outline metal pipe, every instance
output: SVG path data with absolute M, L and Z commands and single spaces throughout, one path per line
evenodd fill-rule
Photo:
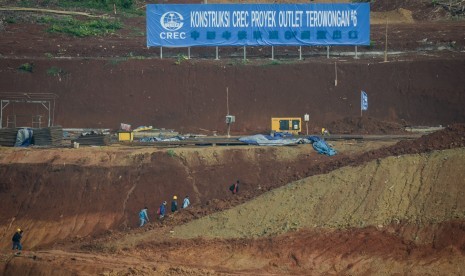
M 3 115 L 3 100 L 1 100 L 0 116 L 0 129 L 2 129 Z
M 50 100 L 48 103 L 49 106 L 48 111 L 49 114 L 48 119 L 48 127 L 52 126 L 51 125 L 51 119 L 50 104 Z
M 3 120 L 3 109 L 4 109 L 9 105 L 10 101 L 11 100 L 1 100 L 1 104 L 0 117 L 0 130 L 3 126 L 2 124 Z M 4 106 L 3 103 L 6 103 Z M 8 128 L 8 123 L 7 126 Z
M 55 100 L 53 100 L 53 104 L 52 119 L 52 126 L 54 126 L 54 122 L 55 112 Z

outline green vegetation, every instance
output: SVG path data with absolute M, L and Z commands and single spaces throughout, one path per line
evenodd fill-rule
M 144 56 L 134 55 L 135 54 L 131 52 L 125 57 L 120 57 L 109 60 L 106 65 L 116 66 L 121 63 L 125 62 L 132 59 L 137 60 L 143 60 L 147 58 L 147 57 Z
M 182 63 L 184 61 L 188 60 L 188 57 L 186 55 L 182 54 L 178 54 L 176 58 L 175 64 L 178 65 Z
M 44 54 L 46 57 L 50 59 L 54 57 L 52 54 L 47 52 L 47 53 Z
M 47 70 L 47 75 L 56 76 L 62 76 L 67 74 L 68 73 L 64 70 L 60 68 L 56 67 L 52 67 Z
M 268 66 L 281 65 L 282 63 L 281 61 L 277 60 L 273 60 L 268 63 L 264 64 L 264 66 Z
M 373 49 L 375 45 L 375 42 L 372 40 L 370 40 L 370 43 L 368 47 L 367 45 L 367 49 Z
M 127 55 L 127 59 L 132 59 L 143 60 L 147 58 L 144 56 L 136 55 L 132 52 L 131 52 Z
M 122 28 L 122 23 L 116 20 L 106 19 L 96 19 L 85 21 L 80 21 L 68 16 L 64 17 L 57 17 L 45 16 L 39 18 L 38 23 L 46 24 L 50 25 L 47 31 L 53 33 L 63 33 L 78 37 L 94 36 L 98 36 L 112 34 L 117 30 Z
M 27 72 L 32 73 L 33 71 L 33 67 L 34 67 L 33 63 L 23 63 L 25 64 L 21 64 L 18 68 L 18 70 L 25 72 Z
M 167 154 L 171 157 L 175 157 L 176 155 L 177 154 L 173 151 L 175 150 L 169 149 L 167 152 Z
M 5 17 L 5 22 L 9 24 L 13 24 L 17 22 L 17 19 L 13 17 L 7 17 L 6 19 Z
M 84 0 L 80 1 L 72 0 L 45 0 L 40 2 L 31 0 L 20 0 L 20 6 L 27 7 L 32 7 L 43 6 L 49 8 L 55 8 L 81 10 L 94 10 L 108 13 L 112 12 L 116 9 L 117 13 L 128 14 L 143 15 L 144 11 L 140 9 L 137 9 L 136 0 Z

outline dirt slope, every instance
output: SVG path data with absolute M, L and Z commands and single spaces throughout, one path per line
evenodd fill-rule
M 308 144 L 296 147 L 242 147 L 186 148 L 172 149 L 174 156 L 170 156 L 166 149 L 157 149 L 146 147 L 136 149 L 124 147 L 65 149 L 13 149 L 1 148 L 0 153 L 0 173 L 8 177 L 0 179 L 0 207 L 3 211 L 0 215 L 0 240 L 8 243 L 11 229 L 20 226 L 28 231 L 27 242 L 29 247 L 56 242 L 69 237 L 80 237 L 101 232 L 108 229 L 123 229 L 137 225 L 137 212 L 144 206 L 149 206 L 149 215 L 153 218 L 156 209 L 163 200 L 169 200 L 175 193 L 182 199 L 187 193 L 195 206 L 204 205 L 213 200 L 223 200 L 228 197 L 227 188 L 230 182 L 240 179 L 242 183 L 242 193 L 250 197 L 274 186 L 280 186 L 299 176 L 307 165 L 309 158 L 329 161 L 329 157 L 319 156 Z M 383 146 L 367 143 L 363 145 L 345 145 L 337 146 L 341 153 L 354 153 Z M 199 209 L 197 216 L 216 210 L 215 203 L 203 210 Z M 225 208 L 232 203 L 218 203 L 221 208 Z
M 272 273 L 352 273 L 361 274 L 409 272 L 416 275 L 431 271 L 447 274 L 459 274 L 463 260 L 461 252 L 465 239 L 462 204 L 457 199 L 462 191 L 463 177 L 447 178 L 448 170 L 461 169 L 465 142 L 465 125 L 455 125 L 437 133 L 381 148 L 372 144 L 342 142 L 335 147 L 343 152 L 334 158 L 322 158 L 304 147 L 264 148 L 175 149 L 176 157 L 171 157 L 163 150 L 118 148 L 114 149 L 96 148 L 73 150 L 52 150 L 2 149 L 2 175 L 8 175 L 9 179 L 2 179 L 2 231 L 2 244 L 8 244 L 10 230 L 20 225 L 28 231 L 23 244 L 28 247 L 63 248 L 66 252 L 38 251 L 27 253 L 37 258 L 12 258 L 11 253 L 2 252 L 4 260 L 0 268 L 6 274 L 52 273 L 53 267 L 60 267 L 58 274 L 138 273 L 149 275 L 198 275 L 239 273 L 243 274 Z M 170 231 L 173 227 L 214 212 L 238 205 L 268 190 L 302 178 L 324 172 L 328 173 L 294 183 L 280 190 L 289 197 L 286 206 L 298 206 L 284 215 L 296 220 L 286 223 L 279 207 L 274 218 L 265 215 L 265 229 L 252 220 L 250 230 L 241 231 L 247 236 L 262 236 L 266 230 L 272 233 L 289 233 L 275 238 L 219 240 L 178 240 L 171 237 Z M 152 223 L 146 228 L 128 231 L 128 226 L 137 224 L 136 214 L 141 205 L 153 206 L 172 195 L 172 190 L 193 189 L 193 179 L 201 195 L 208 189 L 210 195 L 195 202 L 191 209 L 169 217 L 162 223 Z M 243 172 L 244 181 L 240 195 L 234 198 L 216 185 L 231 177 Z M 250 208 L 260 213 L 268 202 L 263 202 L 259 204 L 247 203 L 238 209 L 246 211 Z M 314 194 L 294 194 L 299 189 L 320 194 L 321 205 Z M 306 206 L 309 212 L 294 212 L 306 204 L 306 200 L 314 205 Z M 189 167 L 191 179 L 181 172 Z M 324 179 L 326 186 L 321 182 L 313 183 L 311 179 Z M 411 156 L 390 157 L 409 153 L 419 153 Z M 262 197 L 276 195 L 276 190 Z M 434 149 L 450 149 L 439 153 Z M 346 206 L 347 211 L 334 206 Z M 357 188 L 348 189 L 349 183 Z M 87 254 L 74 253 L 85 250 Z M 199 262 L 199 255 L 206 260 Z
M 165 149 L 160 150 L 148 148 L 133 149 L 124 147 L 69 149 L 1 149 L 0 154 L 0 174 L 9 176 L 1 179 L 0 206 L 3 211 L 0 215 L 1 241 L 8 242 L 10 230 L 18 226 L 27 229 L 34 238 L 28 241 L 30 247 L 52 243 L 65 239 L 102 233 L 108 229 L 126 229 L 134 227 L 137 223 L 136 214 L 141 207 L 149 205 L 151 218 L 160 203 L 176 194 L 181 197 L 188 193 L 197 208 L 169 224 L 181 223 L 240 204 L 272 189 L 309 176 L 325 173 L 347 166 L 357 166 L 376 159 L 396 155 L 426 152 L 437 149 L 449 149 L 465 146 L 465 125 L 456 125 L 439 132 L 411 141 L 404 141 L 392 146 L 393 142 L 367 143 L 340 142 L 333 145 L 340 153 L 334 157 L 320 156 L 308 145 L 293 147 L 251 147 L 174 149 L 172 158 Z M 239 178 L 242 182 L 241 195 L 232 199 L 226 189 L 230 182 Z
M 220 61 L 216 61 L 214 48 L 195 47 L 191 49 L 192 60 L 184 61 L 178 57 L 187 55 L 187 49 L 164 49 L 164 59 L 159 59 L 159 48 L 146 49 L 145 18 L 122 18 L 125 28 L 112 36 L 77 38 L 65 35 L 48 33 L 45 25 L 35 24 L 37 15 L 29 13 L 5 13 L 0 16 L 17 18 L 16 23 L 5 23 L 0 42 L 0 92 L 56 93 L 59 97 L 56 104 L 55 123 L 68 127 L 99 127 L 116 129 L 123 122 L 134 126 L 145 125 L 175 129 L 182 132 L 197 132 L 201 129 L 225 133 L 224 117 L 226 113 L 226 87 L 229 88 L 230 112 L 238 118 L 232 128 L 233 133 L 269 132 L 271 116 L 301 116 L 306 113 L 311 115 L 310 130 L 317 130 L 333 121 L 360 115 L 359 92 L 364 89 L 369 94 L 370 109 L 364 115 L 380 120 L 425 125 L 443 125 L 464 121 L 464 52 L 463 21 L 429 22 L 414 22 L 410 24 L 393 24 L 389 26 L 388 50 L 400 53 L 389 55 L 389 63 L 384 63 L 382 54 L 385 49 L 385 25 L 371 26 L 371 47 L 358 47 L 359 52 L 368 53 L 359 59 L 343 54 L 348 51 L 353 52 L 354 47 L 331 47 L 331 59 L 326 59 L 325 49 L 321 47 L 302 47 L 304 61 L 299 61 L 297 47 L 276 47 L 276 57 L 280 60 L 270 61 L 271 49 L 267 47 L 251 47 L 247 49 L 248 62 L 242 62 L 242 47 L 220 47 Z M 376 1 L 373 5 L 377 11 L 408 14 L 408 10 L 428 13 L 425 1 L 409 1 L 405 5 L 398 1 Z M 47 115 L 45 110 L 35 106 L 26 110 L 19 105 L 11 105 L 4 110 L 4 117 L 15 113 L 26 116 L 18 125 L 28 125 L 32 114 Z M 34 66 L 31 74 L 17 69 L 27 62 Z M 51 68 L 59 69 L 59 74 L 48 73 Z M 336 71 L 338 80 L 335 87 Z
M 462 199 L 465 195 L 463 190 L 465 183 L 465 148 L 424 154 L 399 156 L 373 161 L 355 168 L 343 168 L 324 175 L 320 175 L 300 180 L 289 185 L 269 192 L 253 200 L 229 210 L 205 217 L 174 229 L 176 237 L 184 237 L 249 238 L 280 234 L 299 229 L 312 227 L 323 228 L 351 228 L 386 225 L 403 222 L 421 225 L 465 218 L 465 204 Z M 417 242 L 431 242 L 434 237 L 411 237 Z
M 333 157 L 319 156 L 308 146 L 277 148 L 245 147 L 221 148 L 176 148 L 169 155 L 166 149 L 116 147 L 69 149 L 0 149 L 0 275 L 418 275 L 463 275 L 465 249 L 464 182 L 465 125 L 460 124 L 418 139 L 398 142 L 334 142 L 339 154 Z M 298 61 L 297 47 L 275 47 L 276 61 L 270 61 L 271 49 L 264 47 L 247 47 L 247 62 L 242 62 L 242 47 L 220 47 L 220 60 L 216 62 L 213 48 L 191 48 L 192 60 L 186 61 L 176 58 L 187 53 L 186 49 L 163 49 L 164 59 L 159 59 L 160 48 L 145 48 L 145 18 L 121 18 L 126 28 L 111 36 L 80 38 L 46 32 L 46 26 L 36 24 L 37 16 L 30 13 L 0 12 L 0 92 L 50 92 L 59 94 L 54 123 L 69 127 L 94 127 L 117 128 L 121 122 L 174 129 L 183 132 L 214 131 L 225 132 L 224 116 L 226 111 L 225 87 L 229 87 L 230 112 L 238 118 L 232 129 L 233 134 L 269 131 L 270 117 L 311 115 L 310 132 L 318 132 L 323 126 L 346 133 L 401 133 L 404 125 L 445 125 L 465 121 L 464 54 L 465 46 L 464 21 L 431 21 L 449 16 L 426 0 L 376 0 L 372 5 L 371 46 L 358 48 L 360 59 L 344 55 L 354 47 L 331 47 L 330 59 L 322 47 L 302 47 L 304 61 Z M 154 220 L 154 212 L 161 201 L 170 199 L 173 194 L 191 196 L 193 206 L 160 222 Z M 9 249 L 11 234 L 17 226 L 25 229 L 24 254 L 16 258 Z M 26 115 L 20 125 L 28 125 L 31 114 L 41 114 L 40 108 L 27 109 L 19 104 L 5 108 L 3 115 L 17 114 Z M 147 204 L 151 221 L 145 228 L 137 229 L 137 211 Z M 363 88 L 369 94 L 369 110 L 360 118 L 360 92 Z M 389 62 L 383 62 L 386 16 L 389 20 Z M 233 196 L 226 190 L 230 182 L 239 178 L 242 182 L 240 194 Z M 32 74 L 17 69 L 25 62 L 33 65 Z M 53 5 L 52 1 L 37 1 L 38 6 Z M 168 0 L 169 3 L 193 3 L 187 0 Z M 51 68 L 60 69 L 58 74 L 48 73 Z M 205 237 L 185 239 L 192 235 Z
M 0 79 L 0 88 L 4 91 L 53 91 L 59 95 L 56 105 L 55 123 L 67 127 L 88 127 L 117 128 L 122 121 L 136 126 L 143 125 L 173 129 L 183 132 L 198 132 L 200 128 L 225 133 L 224 116 L 226 112 L 226 87 L 229 87 L 229 111 L 237 117 L 231 129 L 232 133 L 269 133 L 271 117 L 288 116 L 301 116 L 306 113 L 310 114 L 310 131 L 316 131 L 333 121 L 360 115 L 360 89 L 366 90 L 369 96 L 370 107 L 364 116 L 392 122 L 404 121 L 414 125 L 442 125 L 465 121 L 465 87 L 461 76 L 465 74 L 465 59 L 452 60 L 402 61 L 391 63 L 373 63 L 369 61 L 358 63 L 338 62 L 338 86 L 334 86 L 334 63 L 310 63 L 286 64 L 276 66 L 266 65 L 243 66 L 187 62 L 177 66 L 171 61 L 132 60 L 115 65 L 105 60 L 72 61 L 68 60 L 34 60 L 35 68 L 33 73 L 25 73 L 15 70 L 27 60 L 0 60 L 0 66 L 4 77 Z M 54 66 L 61 68 L 68 74 L 61 79 L 46 74 L 47 70 Z M 4 109 L 4 117 L 12 112 L 29 114 L 18 106 L 11 106 Z M 43 112 L 42 108 L 32 106 L 33 111 Z M 96 78 L 100 81 L 88 81 Z
M 99 248 L 111 248 L 125 242 L 120 238 L 105 238 L 103 243 L 89 253 L 65 252 L 53 250 L 27 253 L 25 258 L 11 258 L 3 270 L 6 275 L 20 274 L 31 275 L 40 271 L 49 275 L 123 274 L 164 275 L 229 275 L 233 274 L 250 275 L 262 274 L 266 275 L 283 274 L 317 275 L 322 273 L 368 275 L 399 274 L 420 275 L 430 274 L 439 275 L 459 275 L 463 268 L 463 249 L 465 245 L 465 226 L 463 220 L 463 204 L 452 204 L 461 195 L 460 182 L 454 181 L 431 188 L 430 196 L 423 199 L 426 206 L 424 215 L 418 209 L 423 208 L 421 202 L 425 187 L 414 183 L 409 187 L 401 180 L 404 190 L 393 188 L 391 192 L 386 185 L 375 185 L 376 179 L 392 179 L 380 172 L 390 173 L 386 166 L 396 167 L 395 172 L 408 172 L 404 165 L 417 160 L 424 166 L 425 177 L 437 158 L 443 164 L 438 173 L 438 181 L 444 178 L 444 174 L 458 164 L 457 159 L 463 165 L 464 148 L 427 154 L 395 157 L 380 160 L 379 164 L 375 161 L 361 167 L 342 169 L 329 174 L 310 178 L 334 182 L 324 187 L 319 182 L 314 185 L 326 191 L 318 208 L 301 209 L 307 207 L 305 200 L 299 201 L 299 192 L 312 192 L 311 180 L 300 181 L 267 194 L 248 204 L 239 206 L 227 212 L 241 209 L 243 215 L 240 220 L 247 220 L 252 214 L 248 213 L 251 204 L 254 212 L 263 214 L 266 206 L 270 212 L 266 212 L 265 220 L 275 214 L 276 220 L 270 227 L 286 233 L 277 237 L 205 240 L 201 239 L 187 240 L 175 240 L 168 232 L 171 228 L 160 228 L 141 233 L 151 234 L 133 245 L 111 253 L 99 253 Z M 300 222 L 308 222 L 307 216 L 317 222 L 332 212 L 334 217 L 340 218 L 340 223 L 335 223 L 333 218 L 328 219 L 330 226 L 324 224 L 296 231 L 291 223 L 289 228 L 279 222 L 284 218 L 276 210 L 276 204 L 267 207 L 268 201 L 262 201 L 271 194 L 293 199 L 286 202 L 291 208 L 298 200 L 300 205 L 283 215 L 292 219 L 301 211 Z M 332 184 L 350 183 L 358 186 L 359 182 L 354 183 L 354 170 L 362 176 L 357 179 L 368 178 L 364 173 L 377 171 L 370 192 L 362 187 L 349 193 L 362 203 L 348 206 L 351 211 L 355 205 L 361 208 L 345 217 L 343 207 L 353 201 Z M 400 205 L 404 211 L 398 218 L 405 216 L 404 220 L 394 220 L 389 224 L 384 224 L 389 213 L 395 213 L 400 210 L 391 206 L 392 193 L 406 194 Z M 368 227 L 356 220 L 352 228 L 349 224 L 360 214 L 368 224 L 376 224 Z M 460 213 L 461 217 L 440 223 L 438 219 Z M 248 229 L 260 229 L 253 220 Z M 327 198 L 331 195 L 340 200 L 337 204 Z M 447 188 L 459 188 L 458 193 L 449 192 Z M 134 233 L 128 235 L 125 239 L 134 239 Z M 175 237 L 180 228 L 174 228 Z M 227 227 L 221 231 L 229 234 Z M 416 182 L 417 178 L 414 176 L 410 179 Z M 201 229 L 190 229 L 196 233 Z M 37 256 L 33 260 L 27 256 Z M 445 200 L 433 202 L 439 198 Z M 413 203 L 407 207 L 407 202 Z

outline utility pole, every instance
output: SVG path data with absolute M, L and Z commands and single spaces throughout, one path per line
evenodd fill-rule
M 335 85 L 336 87 L 338 83 L 337 76 L 337 62 L 335 62 Z
M 228 87 L 226 87 L 227 97 L 227 116 L 229 116 L 229 94 Z M 231 124 L 228 120 L 227 127 L 227 137 L 230 138 L 230 124 Z M 206 1 L 208 0 L 204 0 Z
M 229 99 L 228 94 L 229 94 L 228 91 L 228 87 L 226 87 L 227 97 L 227 115 L 229 115 L 229 102 L 228 97 Z
M 388 18 L 386 15 L 386 23 L 385 38 L 385 49 L 384 58 L 384 62 L 387 62 L 387 49 L 388 45 L 387 47 L 388 41 Z
M 309 118 L 309 114 L 306 113 L 304 116 L 304 120 L 306 124 L 306 134 L 308 137 L 308 126 Z

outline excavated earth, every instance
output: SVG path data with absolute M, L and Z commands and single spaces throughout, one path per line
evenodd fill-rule
M 441 275 L 462 274 L 465 243 L 465 206 L 463 202 L 465 179 L 465 124 L 455 124 L 441 131 L 417 138 L 400 141 L 347 141 L 331 142 L 340 153 L 332 157 L 318 155 L 309 144 L 290 147 L 226 147 L 192 148 L 161 149 L 120 146 L 74 149 L 26 149 L 2 148 L 0 157 L 2 181 L 1 192 L 1 242 L 7 249 L 12 231 L 19 225 L 26 231 L 23 254 L 17 258 L 7 250 L 2 250 L 2 272 L 7 275 L 73 275 L 128 275 L 307 274 L 355 274 L 359 275 L 388 274 Z M 193 206 L 158 222 L 155 217 L 155 209 L 161 201 L 168 200 L 174 194 L 191 196 Z M 137 227 L 137 214 L 140 206 L 149 206 L 150 224 L 141 229 Z M 228 191 L 229 183 L 237 178 L 242 181 L 240 194 L 233 196 Z
M 398 1 L 377 0 L 372 5 L 371 47 L 359 47 L 359 58 L 354 60 L 352 47 L 331 47 L 331 56 L 327 60 L 325 47 L 303 47 L 303 60 L 299 61 L 296 47 L 276 47 L 276 61 L 269 60 L 271 49 L 264 47 L 247 47 L 248 61 L 242 62 L 242 48 L 229 47 L 221 48 L 218 62 L 213 48 L 193 48 L 191 60 L 180 59 L 187 49 L 163 49 L 164 59 L 159 58 L 159 49 L 145 48 L 145 19 L 141 17 L 122 18 L 125 27 L 112 36 L 80 38 L 46 32 L 47 26 L 36 23 L 37 13 L 0 11 L 0 93 L 54 93 L 58 95 L 53 122 L 66 128 L 108 128 L 114 130 L 122 123 L 172 129 L 183 134 L 225 134 L 226 86 L 229 93 L 229 110 L 237 119 L 231 130 L 233 135 L 269 133 L 271 117 L 310 114 L 309 133 L 316 133 L 324 126 L 333 134 L 357 135 L 355 140 L 328 140 L 339 153 L 331 157 L 320 155 L 307 144 L 285 147 L 234 146 L 190 146 L 168 148 L 137 144 L 115 144 L 103 147 L 12 148 L 0 147 L 0 275 L 421 275 L 465 275 L 465 205 L 463 201 L 465 185 L 465 22 L 451 17 L 440 7 L 420 0 Z M 171 199 L 173 195 L 190 197 L 192 206 L 158 221 L 155 212 L 162 201 Z M 17 124 L 28 126 L 32 115 L 48 116 L 41 107 L 14 104 L 3 110 L 3 126 L 8 115 L 19 114 Z M 10 249 L 11 237 L 17 227 L 24 229 L 23 253 L 15 256 Z M 145 206 L 149 207 L 150 224 L 138 228 L 138 211 Z M 444 127 L 439 131 L 422 135 L 408 131 L 419 125 Z M 369 110 L 360 115 L 360 89 L 369 94 Z M 386 17 L 389 21 L 388 62 L 384 62 Z M 238 178 L 241 183 L 239 195 L 232 195 L 227 187 Z M 18 70 L 25 63 L 32 64 L 32 73 Z M 50 8 L 46 1 L 37 1 L 38 8 Z M 3 1 L 1 5 L 14 6 L 15 1 Z

